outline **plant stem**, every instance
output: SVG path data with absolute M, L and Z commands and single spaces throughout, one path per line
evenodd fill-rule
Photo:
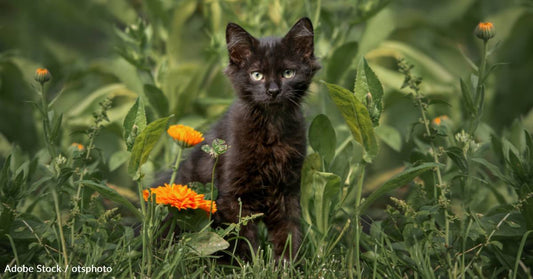
M 219 156 L 216 156 L 212 171 L 212 176 L 210 192 L 210 200 L 211 198 L 209 217 L 209 222 L 211 221 L 212 215 L 213 206 L 214 200 L 213 194 L 214 190 L 214 186 L 215 170 L 216 166 L 218 162 Z
M 478 80 L 476 90 L 475 100 L 477 101 L 481 93 L 484 83 L 484 78 L 486 65 L 486 61 L 487 45 L 488 47 L 487 41 L 483 41 L 483 46 L 482 51 L 481 60 L 478 72 Z
M 52 195 L 53 197 L 55 210 L 56 212 L 58 227 L 60 235 L 60 239 L 62 248 L 62 252 L 64 260 L 65 267 L 69 266 L 68 265 L 68 257 L 66 244 L 64 235 L 61 222 L 61 213 L 60 213 L 58 197 L 57 193 L 55 189 L 52 189 Z
M 481 60 L 478 72 L 478 79 L 474 98 L 476 115 L 472 122 L 472 127 L 469 132 L 473 135 L 479 124 L 483 110 L 484 94 L 483 90 L 484 90 L 485 77 L 486 73 L 486 61 L 487 51 L 488 45 L 486 40 L 484 40 L 482 50 L 481 56 Z
M 170 185 L 172 185 L 174 182 L 176 177 L 180 162 L 182 154 L 183 149 L 184 148 L 180 147 L 179 148 L 176 161 L 175 162 L 171 178 L 169 184 Z
M 138 187 L 138 191 L 141 210 L 143 218 L 142 231 L 142 251 L 141 272 L 141 278 L 143 277 L 145 265 L 145 261 L 146 261 L 148 256 L 147 245 L 147 236 L 146 238 L 147 230 L 147 223 L 148 225 L 147 218 L 146 209 L 145 205 L 142 190 L 143 192 L 142 185 L 140 179 L 137 181 Z
M 56 154 L 55 149 L 52 142 L 51 143 L 50 132 L 50 125 L 48 115 L 48 106 L 46 98 L 44 83 L 41 83 L 41 91 L 43 122 L 43 130 L 45 138 L 45 142 L 51 158 L 55 158 Z
M 355 203 L 355 241 L 354 246 L 355 258 L 357 278 L 361 279 L 362 273 L 361 273 L 360 250 L 360 235 L 361 231 L 360 222 L 360 214 L 358 211 L 360 204 L 362 193 L 363 184 L 365 172 L 366 162 L 365 164 L 363 160 L 360 164 L 360 168 L 359 172 L 360 172 L 359 178 L 356 185 L 357 189 Z
M 435 185 L 434 190 L 434 197 L 438 203 L 438 197 L 437 188 L 441 189 L 440 193 L 442 197 L 442 200 L 446 200 L 446 196 L 445 186 L 443 182 L 442 175 L 440 170 L 440 166 L 435 168 L 435 173 L 437 180 L 438 185 Z M 417 90 L 416 96 L 421 113 L 423 120 L 427 136 L 431 138 L 431 131 L 429 126 L 429 122 L 426 116 L 426 112 L 423 105 L 420 94 Z M 445 221 L 445 245 L 447 249 L 449 246 L 449 219 L 448 212 L 446 207 L 444 207 Z M 440 164 L 438 157 L 437 151 L 433 141 L 430 141 L 430 147 L 431 145 L 433 159 L 436 164 Z M 449 254 L 447 252 L 447 260 L 451 267 L 451 259 Z

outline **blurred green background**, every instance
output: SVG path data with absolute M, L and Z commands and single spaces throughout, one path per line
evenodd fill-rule
M 381 122 L 404 140 L 410 131 L 410 124 L 418 120 L 419 112 L 401 89 L 403 78 L 397 71 L 396 59 L 404 57 L 415 66 L 415 72 L 424 78 L 423 92 L 443 101 L 430 109 L 433 116 L 447 114 L 453 122 L 462 119 L 459 78 L 468 79 L 472 69 L 466 57 L 478 64 L 481 41 L 473 36 L 474 27 L 481 21 L 492 21 L 496 29 L 496 37 L 490 41 L 490 47 L 495 49 L 488 63 L 505 63 L 495 68 L 488 79 L 486 129 L 498 132 L 512 125 L 514 119 L 521 118 L 529 131 L 533 130 L 533 91 L 530 84 L 533 71 L 533 0 L 497 1 L 454 0 L 442 1 L 409 0 L 399 1 L 361 1 L 349 0 L 313 1 L 149 0 L 104 0 L 82 1 L 56 0 L 34 1 L 30 0 L 0 1 L 0 131 L 0 157 L 6 157 L 15 146 L 31 157 L 42 145 L 31 102 L 38 100 L 32 75 L 37 67 L 47 67 L 54 77 L 49 86 L 50 98 L 62 91 L 62 96 L 54 105 L 54 110 L 64 113 L 64 133 L 60 144 L 65 146 L 85 140 L 84 132 L 90 124 L 99 101 L 108 95 L 114 102 L 109 114 L 111 122 L 98 137 L 96 144 L 107 161 L 115 153 L 125 149 L 121 130 L 123 118 L 138 95 L 143 96 L 143 86 L 150 78 L 162 90 L 168 102 L 159 112 L 152 111 L 150 118 L 155 119 L 163 111 L 176 116 L 175 121 L 191 125 L 205 131 L 233 100 L 232 88 L 223 73 L 227 60 L 224 29 L 227 22 L 236 22 L 256 36 L 283 35 L 299 17 L 308 16 L 314 22 L 316 51 L 323 67 L 315 79 L 336 83 L 352 89 L 357 62 L 364 55 L 385 86 L 385 112 Z M 323 86 L 315 82 L 304 107 L 309 120 L 318 113 L 327 114 L 334 123 L 339 143 L 351 136 Z M 392 169 L 400 165 L 411 149 L 405 144 L 388 147 L 383 143 L 380 155 L 373 167 L 374 171 Z M 103 174 L 116 184 L 129 184 L 124 169 Z M 166 168 L 171 158 L 160 153 L 148 168 L 157 169 Z M 385 142 L 390 133 L 380 133 Z M 132 35 L 136 29 L 143 32 Z

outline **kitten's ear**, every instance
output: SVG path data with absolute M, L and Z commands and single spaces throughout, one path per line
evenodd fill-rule
M 312 58 L 314 55 L 314 44 L 313 42 L 314 38 L 313 27 L 310 19 L 306 17 L 299 19 L 286 35 L 283 40 L 289 43 L 293 49 L 294 49 L 299 53 L 308 58 Z
M 257 39 L 250 35 L 248 32 L 238 25 L 233 23 L 229 23 L 226 28 L 226 38 L 228 53 L 229 51 L 230 64 L 235 64 L 241 66 L 244 61 L 251 55 L 254 48 L 258 43 Z

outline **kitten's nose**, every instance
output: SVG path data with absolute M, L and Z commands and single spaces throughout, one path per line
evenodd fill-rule
M 275 82 L 271 82 L 268 87 L 267 92 L 267 94 L 274 98 L 280 93 L 280 91 L 279 87 Z

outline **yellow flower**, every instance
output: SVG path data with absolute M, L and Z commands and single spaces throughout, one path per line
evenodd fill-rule
M 35 80 L 42 84 L 43 84 L 51 79 L 52 76 L 48 70 L 44 68 L 38 68 L 35 73 L 35 77 L 34 75 Z
M 490 22 L 480 22 L 476 27 L 474 32 L 477 37 L 486 41 L 490 39 L 495 36 L 495 34 L 494 25 Z
M 443 121 L 447 121 L 449 119 L 447 115 L 441 115 L 443 116 L 439 116 L 433 119 L 432 122 L 435 126 L 440 126 Z
M 165 185 L 143 191 L 144 200 L 147 201 L 150 194 L 156 194 L 156 203 L 160 204 L 169 205 L 175 207 L 179 210 L 184 209 L 201 209 L 207 212 L 215 213 L 217 210 L 216 203 L 213 201 L 204 199 L 204 194 L 199 194 L 185 185 L 174 184 L 170 185 L 165 183 Z M 211 208 L 211 203 L 212 205 L 212 211 Z
M 172 125 L 168 128 L 167 132 L 180 146 L 184 148 L 191 147 L 205 140 L 204 139 L 203 134 L 199 132 L 188 126 L 179 124 L 177 125 Z
M 76 147 L 79 151 L 82 151 L 84 148 L 85 147 L 81 144 L 77 143 L 72 143 L 72 146 Z

